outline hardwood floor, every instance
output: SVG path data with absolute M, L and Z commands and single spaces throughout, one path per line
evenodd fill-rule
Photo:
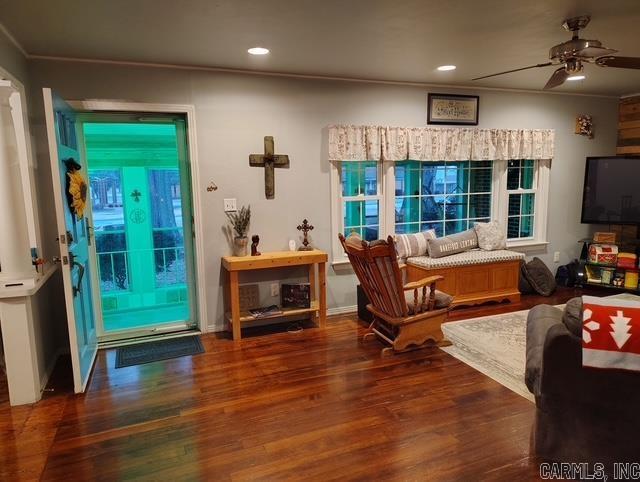
M 364 327 L 352 315 L 329 318 L 326 330 L 310 329 L 294 334 L 272 328 L 246 330 L 240 346 L 212 335 L 203 337 L 206 354 L 120 369 L 114 369 L 115 350 L 101 351 L 86 394 L 77 397 L 64 390 L 67 371 L 57 377 L 57 390 L 33 406 L 9 407 L 6 394 L 0 390 L 0 480 L 113 480 L 141 478 L 155 480 L 267 480 L 290 479 L 321 480 L 341 479 L 408 480 L 537 480 L 538 466 L 530 451 L 530 437 L 535 405 L 436 348 L 382 358 L 378 341 L 361 342 Z M 560 304 L 577 293 L 564 288 L 551 298 L 523 296 L 522 303 L 455 310 L 450 319 L 461 319 L 527 308 L 539 303 Z

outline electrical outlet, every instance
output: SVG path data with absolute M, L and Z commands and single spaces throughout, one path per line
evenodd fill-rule
M 271 291 L 271 296 L 274 297 L 279 296 L 279 284 L 277 283 L 273 283 L 270 285 Z
M 555 263 L 559 263 L 560 259 L 560 252 L 556 251 L 557 252 L 554 252 L 553 260 Z
M 237 205 L 236 200 L 235 198 L 231 198 L 229 199 L 224 199 L 224 211 L 227 212 L 232 212 L 237 211 Z

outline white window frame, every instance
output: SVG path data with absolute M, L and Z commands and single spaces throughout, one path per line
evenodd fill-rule
M 516 193 L 535 193 L 534 210 L 533 237 L 507 239 L 507 248 L 520 250 L 540 248 L 548 244 L 547 237 L 547 217 L 551 161 L 547 159 L 536 159 L 534 163 L 534 189 L 507 190 L 508 161 L 494 161 L 494 187 L 492 219 L 499 219 L 506 229 L 508 218 L 508 208 L 509 194 Z
M 492 195 L 491 200 L 491 220 L 499 219 L 506 229 L 508 217 L 508 199 L 510 193 L 521 192 L 535 192 L 534 211 L 534 236 L 530 238 L 520 238 L 507 240 L 507 248 L 523 251 L 540 248 L 548 244 L 547 237 L 547 220 L 550 174 L 551 159 L 536 159 L 534 165 L 534 189 L 522 190 L 507 190 L 507 169 L 508 161 L 499 160 L 493 161 Z M 341 182 L 341 161 L 331 161 L 330 177 L 331 181 L 332 262 L 334 266 L 347 265 L 349 262 L 338 239 L 338 233 L 344 234 L 342 202 L 348 200 L 379 199 L 379 238 L 384 239 L 395 232 L 395 162 L 385 161 L 378 161 L 378 196 L 351 196 L 343 198 Z
M 342 192 L 341 175 L 342 161 L 331 161 L 331 196 L 332 242 L 332 264 L 347 264 L 349 262 L 340 244 L 338 237 L 338 233 L 349 234 L 344 232 L 343 203 L 347 201 L 355 201 L 378 200 L 378 214 L 379 238 L 385 238 L 388 234 L 388 227 L 386 221 L 387 205 L 387 201 L 385 193 L 387 192 L 385 180 L 389 177 L 385 175 L 385 169 L 390 166 L 384 166 L 391 163 L 377 161 L 377 195 L 370 195 L 360 194 L 356 196 L 343 196 Z M 346 162 L 360 162 L 358 161 L 343 161 Z

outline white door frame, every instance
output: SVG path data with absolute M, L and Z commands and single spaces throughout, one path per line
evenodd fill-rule
M 101 100 L 81 100 L 77 101 L 68 101 L 69 105 L 80 112 L 117 112 L 132 113 L 137 112 L 146 113 L 178 114 L 185 115 L 187 122 L 187 136 L 189 159 L 191 169 L 192 211 L 194 219 L 194 232 L 195 264 L 197 305 L 197 321 L 200 331 L 205 334 L 208 330 L 207 313 L 207 304 L 205 284 L 205 273 L 203 233 L 203 221 L 201 200 L 197 146 L 196 129 L 195 106 L 188 104 L 166 104 Z

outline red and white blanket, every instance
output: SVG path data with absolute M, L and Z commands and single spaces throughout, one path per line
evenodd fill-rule
M 582 342 L 583 366 L 591 367 L 640 371 L 640 302 L 607 298 L 599 298 L 588 296 L 583 296 L 583 338 Z

